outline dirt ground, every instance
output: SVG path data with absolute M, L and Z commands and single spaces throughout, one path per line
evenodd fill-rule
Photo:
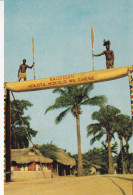
M 116 175 L 97 175 L 93 176 L 75 177 L 62 177 L 50 179 L 41 180 L 37 180 L 18 182 L 11 182 L 4 184 L 4 194 L 7 195 L 133 195 L 133 175 L 118 175 L 114 174 Z

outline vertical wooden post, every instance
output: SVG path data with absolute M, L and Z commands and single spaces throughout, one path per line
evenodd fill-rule
M 66 176 L 66 169 L 64 167 L 64 176 Z
M 5 89 L 4 98 L 4 184 L 6 181 L 6 102 L 7 96 L 7 92 Z
M 10 97 L 10 93 L 8 89 L 7 91 L 6 103 L 5 114 L 5 131 L 6 137 L 5 135 L 6 149 L 6 182 L 12 181 L 11 180 L 11 106 Z
M 130 71 L 128 71 L 129 84 L 130 90 L 131 106 L 131 114 L 133 120 L 133 80 L 132 75 Z
M 57 164 L 57 176 L 59 176 L 58 173 L 59 175 L 58 166 L 58 161 Z

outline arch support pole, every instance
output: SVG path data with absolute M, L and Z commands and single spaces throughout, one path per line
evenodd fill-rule
M 10 96 L 10 92 L 9 90 L 5 90 L 4 99 L 4 128 L 5 126 L 4 131 L 4 182 L 8 182 L 11 181 L 11 107 Z

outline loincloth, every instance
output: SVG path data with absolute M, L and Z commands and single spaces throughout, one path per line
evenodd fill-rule
M 108 68 L 113 68 L 114 66 L 114 61 L 112 60 L 106 60 L 106 65 L 108 70 Z
M 19 75 L 19 79 L 27 79 L 27 77 L 26 73 L 20 73 Z

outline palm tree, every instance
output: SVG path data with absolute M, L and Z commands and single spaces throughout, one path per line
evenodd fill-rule
M 121 164 L 122 164 L 123 173 L 125 173 L 126 172 L 124 163 L 123 150 L 123 136 L 125 139 L 126 143 L 126 147 L 127 163 L 127 172 L 129 169 L 129 167 L 128 167 L 130 163 L 129 162 L 128 158 L 129 152 L 129 146 L 128 142 L 132 135 L 132 131 L 133 123 L 132 118 L 131 120 L 130 116 L 122 114 L 121 114 L 117 117 L 116 121 L 117 119 L 117 127 L 116 131 L 120 140 L 121 156 L 121 160 L 122 160 Z
M 65 110 L 64 110 L 57 116 L 55 121 L 57 125 L 63 118 L 64 118 L 69 111 L 71 111 L 71 112 L 76 119 L 77 131 L 78 152 L 78 176 L 82 176 L 83 174 L 83 167 L 81 149 L 81 144 L 80 125 L 80 121 L 81 107 L 83 105 L 99 105 L 99 106 L 103 105 L 106 101 L 106 97 L 102 95 L 100 96 L 96 96 L 91 98 L 90 99 L 89 94 L 93 88 L 93 84 L 89 84 L 87 85 L 83 85 L 71 87 L 62 88 L 58 88 L 53 90 L 53 93 L 59 93 L 60 97 L 56 98 L 55 103 L 47 108 L 45 112 L 46 113 L 51 110 L 61 108 L 65 108 Z
M 104 162 L 105 164 L 106 162 L 106 167 L 109 167 L 109 163 L 108 150 L 108 144 L 103 141 L 101 142 L 102 148 L 101 146 L 102 153 L 102 157 L 103 155 L 102 159 Z M 116 141 L 113 145 L 112 143 L 111 150 L 111 152 L 117 155 L 118 145 L 118 144 Z
M 99 140 L 98 141 L 105 135 L 106 135 L 106 140 L 108 144 L 108 149 L 109 165 L 109 169 L 108 173 L 111 174 L 114 172 L 113 165 L 112 156 L 111 145 L 111 141 L 114 136 L 114 134 L 116 127 L 116 118 L 120 112 L 121 111 L 113 106 L 107 105 L 107 106 L 100 108 L 100 110 L 93 113 L 92 115 L 92 119 L 98 121 L 97 123 L 91 124 L 87 126 L 87 136 L 93 135 L 94 136 L 91 140 L 90 142 L 91 146 L 95 141 Z
M 30 116 L 24 116 L 24 111 L 28 109 L 28 107 L 31 107 L 32 105 L 32 103 L 26 100 L 13 100 L 11 103 L 11 145 L 12 149 L 27 148 L 29 145 L 29 137 L 31 140 L 31 137 L 35 137 L 37 133 L 37 131 L 32 129 L 30 126 L 30 120 L 31 120 Z M 21 119 L 20 116 L 22 117 L 24 124 L 24 126 Z M 25 129 L 24 127 L 25 124 Z M 25 130 L 26 128 L 26 132 Z
M 133 134 L 133 120 L 129 117 L 131 116 L 125 115 L 124 116 L 124 122 L 123 127 L 124 129 L 123 136 L 126 142 L 126 148 L 127 162 L 127 171 L 129 174 L 130 170 L 129 172 L 130 168 L 129 153 L 129 146 L 128 142 L 132 136 Z
M 118 135 L 118 137 L 120 141 L 120 152 L 121 158 L 122 172 L 124 175 L 126 173 L 125 166 L 124 158 L 123 153 L 123 141 L 124 131 L 126 123 L 125 124 L 126 120 L 126 115 L 121 114 L 117 116 L 116 119 L 116 132 Z

